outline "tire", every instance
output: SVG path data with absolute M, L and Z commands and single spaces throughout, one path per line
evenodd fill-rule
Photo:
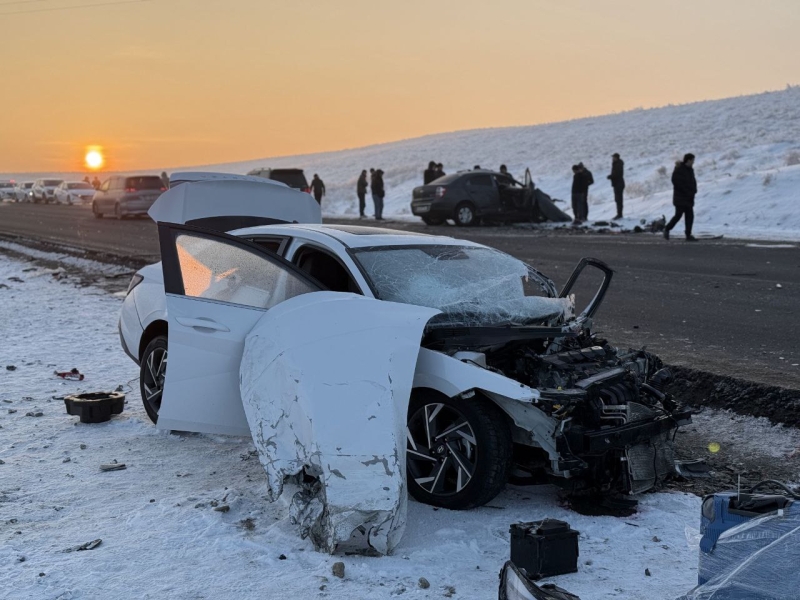
M 436 226 L 441 225 L 445 223 L 446 219 L 442 218 L 432 217 L 421 217 L 423 221 L 426 225 L 432 226 Z
M 103 217 L 103 213 L 99 212 L 98 211 L 96 202 L 92 202 L 92 210 L 94 217 L 99 219 Z
M 510 427 L 505 414 L 489 400 L 478 395 L 468 399 L 458 398 L 452 399 L 432 390 L 415 390 L 410 399 L 408 422 L 407 478 L 409 492 L 418 502 L 454 510 L 464 510 L 484 505 L 497 496 L 506 484 L 512 468 L 512 441 Z M 437 431 L 446 432 L 449 428 L 452 432 L 440 440 L 434 439 Z
M 168 355 L 168 340 L 166 335 L 159 335 L 149 342 L 142 356 L 140 367 L 140 391 L 143 404 L 148 416 L 153 423 L 157 423 L 162 398 Z
M 116 203 L 114 209 L 114 214 L 116 219 L 118 220 L 122 220 L 123 216 L 121 213 L 120 203 Z
M 476 225 L 478 220 L 475 214 L 475 206 L 470 202 L 462 202 L 456 207 L 453 218 L 457 226 L 466 227 Z

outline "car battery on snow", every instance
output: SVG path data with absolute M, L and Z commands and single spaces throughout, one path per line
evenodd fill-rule
M 577 562 L 579 554 L 578 542 L 579 532 L 572 529 L 568 523 L 553 519 L 546 519 L 539 521 L 513 524 L 510 529 L 511 539 L 511 560 L 519 569 L 524 569 L 530 579 L 535 579 L 577 572 Z

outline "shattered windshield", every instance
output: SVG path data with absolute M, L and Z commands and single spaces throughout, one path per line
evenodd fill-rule
M 553 325 L 564 321 L 572 316 L 571 300 L 557 298 L 554 283 L 518 259 L 491 248 L 442 245 L 418 245 L 414 246 L 362 248 L 353 251 L 354 258 L 359 262 L 377 297 L 384 300 L 435 308 L 444 313 L 431 320 L 430 325 L 486 326 L 491 325 Z

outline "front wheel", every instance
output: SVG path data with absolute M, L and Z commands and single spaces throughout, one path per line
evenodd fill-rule
M 436 226 L 441 225 L 445 223 L 445 218 L 432 217 L 428 216 L 423 216 L 422 219 L 425 224 L 429 226 Z
M 454 219 L 456 225 L 464 227 L 471 226 L 477 224 L 477 218 L 475 214 L 475 208 L 473 204 L 469 202 L 463 202 L 457 206 L 455 210 Z
M 96 202 L 92 202 L 92 210 L 94 217 L 99 219 L 103 217 L 103 213 L 99 212 L 98 207 Z
M 123 217 L 121 210 L 120 204 L 116 203 L 114 208 L 114 212 L 115 218 L 120 221 Z
M 489 400 L 477 395 L 470 398 L 450 398 L 430 390 L 415 390 L 411 397 L 407 430 L 407 478 L 409 491 L 414 498 L 423 503 L 455 510 L 468 509 L 484 505 L 500 493 L 508 479 L 512 464 L 512 443 L 510 427 L 504 413 Z
M 167 366 L 168 352 L 167 336 L 161 335 L 153 339 L 146 348 L 143 354 L 140 365 L 140 390 L 143 404 L 148 416 L 153 423 L 157 423 L 163 394 Z

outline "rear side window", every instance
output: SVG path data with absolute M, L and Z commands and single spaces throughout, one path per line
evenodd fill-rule
M 303 189 L 309 187 L 303 171 L 294 169 L 289 170 L 275 169 L 270 172 L 270 179 L 284 183 L 290 187 L 298 189 Z
M 488 187 L 492 187 L 492 179 L 490 175 L 480 175 L 472 177 L 469 181 L 469 184 L 475 186 Z
M 177 253 L 185 296 L 208 299 L 258 308 L 268 309 L 292 297 L 318 290 L 315 286 L 294 274 L 278 263 L 243 248 L 205 237 L 186 234 L 179 234 L 176 239 Z
M 44 180 L 43 183 L 44 186 L 53 187 L 60 185 L 62 182 L 62 180 L 56 180 L 58 179 L 53 180 L 49 179 L 48 180 Z
M 129 177 L 125 179 L 125 189 L 130 189 L 138 191 L 149 190 L 160 190 L 165 186 L 159 176 L 139 176 L 137 177 Z

